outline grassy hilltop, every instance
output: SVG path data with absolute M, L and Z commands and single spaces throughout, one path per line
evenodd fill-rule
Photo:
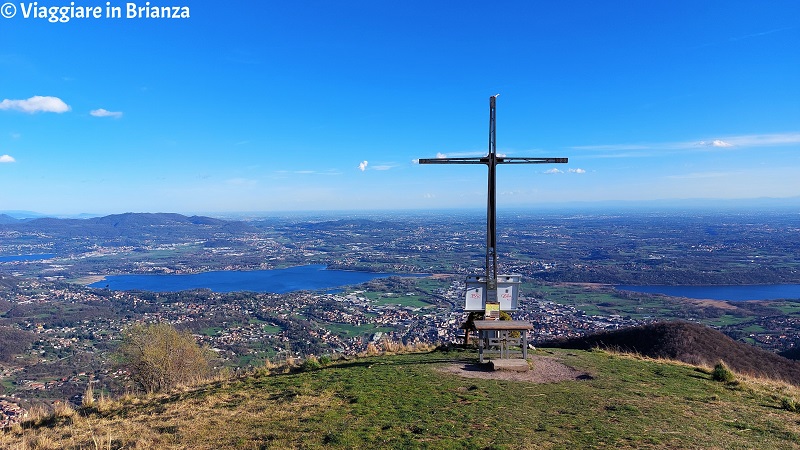
M 540 349 L 533 352 L 534 372 L 537 364 L 553 359 L 590 376 L 549 383 L 470 378 L 442 371 L 442 367 L 475 363 L 475 353 L 460 351 L 381 356 L 337 361 L 323 367 L 289 373 L 258 373 L 199 386 L 176 394 L 124 398 L 75 411 L 68 408 L 37 418 L 0 435 L 0 447 L 14 449 L 58 448 L 77 449 L 157 448 L 161 449 L 272 448 L 540 448 L 632 448 L 775 449 L 800 448 L 800 413 L 796 412 L 794 401 L 800 399 L 800 390 L 789 385 L 738 376 L 733 383 L 714 381 L 711 370 L 682 363 L 648 359 L 599 350 Z

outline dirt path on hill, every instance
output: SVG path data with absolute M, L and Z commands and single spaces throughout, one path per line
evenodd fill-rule
M 468 363 L 460 362 L 443 366 L 437 369 L 445 373 L 453 374 L 468 378 L 474 378 L 530 382 L 535 383 L 547 383 L 571 380 L 585 380 L 593 378 L 588 373 L 579 371 L 560 362 L 554 358 L 541 356 L 533 356 L 529 358 L 532 368 L 526 372 L 519 372 L 503 370 L 494 372 L 488 364 Z

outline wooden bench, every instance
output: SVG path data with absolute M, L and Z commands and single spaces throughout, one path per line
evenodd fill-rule
M 475 320 L 474 325 L 479 334 L 479 362 L 484 364 L 484 353 L 490 352 L 492 347 L 496 347 L 501 359 L 509 359 L 510 353 L 510 347 L 513 345 L 519 345 L 522 350 L 522 358 L 527 361 L 528 337 L 528 331 L 532 330 L 533 326 L 530 322 L 518 320 Z M 510 337 L 511 333 L 516 331 L 520 333 L 520 338 Z

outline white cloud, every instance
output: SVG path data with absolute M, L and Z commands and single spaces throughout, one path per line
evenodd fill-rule
M 712 146 L 715 147 L 731 147 L 734 145 L 727 142 L 718 139 L 712 141 Z
M 567 172 L 572 173 L 582 174 L 586 173 L 585 169 L 577 168 L 573 169 L 571 168 L 567 170 L 569 171 Z
M 358 167 L 362 172 L 365 171 L 368 165 L 368 161 L 365 160 L 365 161 L 360 162 Z
M 550 174 L 560 174 L 564 172 L 556 168 L 552 168 L 547 170 L 543 173 Z
M 447 158 L 447 155 L 440 152 L 437 152 L 436 157 L 438 159 L 442 159 Z
M 715 140 L 709 142 L 705 141 L 701 141 L 698 143 L 700 146 L 722 148 L 733 147 L 733 144 L 730 143 L 719 139 L 715 139 Z
M 90 115 L 91 115 L 95 117 L 109 117 L 118 118 L 122 117 L 123 113 L 121 112 L 114 112 L 106 110 L 107 109 L 99 108 L 101 109 L 97 109 L 90 111 Z
M 70 107 L 59 98 L 48 96 L 34 96 L 25 100 L 16 100 L 4 99 L 0 104 L 0 110 L 16 110 L 32 114 L 39 112 L 48 112 L 61 113 L 69 111 Z
M 0 156 L 0 163 L 11 163 L 15 162 L 15 160 L 12 156 L 5 154 Z
M 392 169 L 395 166 L 389 165 L 375 165 L 377 166 L 373 166 L 372 169 L 382 171 L 384 171 Z

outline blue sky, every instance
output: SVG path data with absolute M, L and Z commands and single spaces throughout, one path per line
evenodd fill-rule
M 22 17 L 29 3 L 9 2 L 16 14 L 0 22 L 0 210 L 29 210 L 52 214 L 143 212 L 201 212 L 478 207 L 485 203 L 486 169 L 482 166 L 420 166 L 414 159 L 447 156 L 481 156 L 487 153 L 488 98 L 498 92 L 497 152 L 509 156 L 570 157 L 568 165 L 523 165 L 498 167 L 498 207 L 550 203 L 692 199 L 784 198 L 800 196 L 800 1 L 545 2 L 541 1 L 374 1 L 208 2 L 173 0 L 151 4 L 189 7 L 189 19 L 107 18 L 73 19 L 65 23 Z M 75 6 L 106 6 L 106 1 L 74 0 Z M 39 0 L 39 6 L 70 6 L 70 1 Z M 110 0 L 110 4 L 127 13 L 126 3 Z

